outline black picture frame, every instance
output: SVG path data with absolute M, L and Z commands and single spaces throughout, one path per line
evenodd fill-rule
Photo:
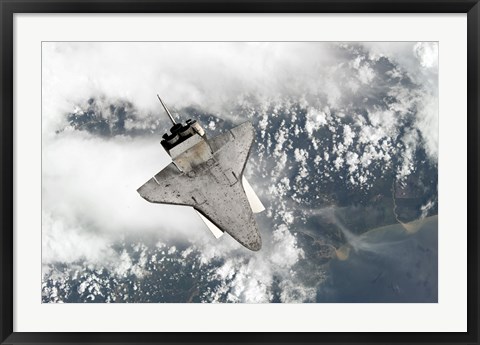
M 1 114 L 0 118 L 1 136 L 1 199 L 0 216 L 1 222 L 0 241 L 1 245 L 0 262 L 0 341 L 4 344 L 137 344 L 183 344 L 192 343 L 201 344 L 220 343 L 224 344 L 243 343 L 257 344 L 264 343 L 298 344 L 302 343 L 351 344 L 393 343 L 398 344 L 428 343 L 433 344 L 479 344 L 479 259 L 478 250 L 480 246 L 478 233 L 479 151 L 479 94 L 480 90 L 479 29 L 480 5 L 478 0 L 294 0 L 208 0 L 166 0 L 109 0 L 93 1 L 41 0 L 0 0 L 1 22 Z M 26 333 L 13 332 L 13 228 L 13 203 L 15 196 L 13 192 L 14 171 L 13 122 L 13 17 L 15 13 L 229 13 L 249 13 L 445 13 L 467 13 L 468 73 L 467 83 L 468 117 L 468 254 L 468 309 L 468 332 L 462 333 L 314 333 L 144 333 Z

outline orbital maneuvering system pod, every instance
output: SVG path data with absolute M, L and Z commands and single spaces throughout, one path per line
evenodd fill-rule
M 157 96 L 173 124 L 169 133 L 164 134 L 161 143 L 163 147 L 172 158 L 172 162 L 137 190 L 140 195 L 149 202 L 190 206 L 194 208 L 208 227 L 217 238 L 226 232 L 242 245 L 251 250 L 258 251 L 262 244 L 257 225 L 253 214 L 264 210 L 263 205 L 243 175 L 244 170 L 254 138 L 254 128 L 250 122 L 246 122 L 233 128 L 228 131 L 213 138 L 208 139 L 203 129 L 197 121 L 189 119 L 185 124 L 177 123 L 161 98 Z

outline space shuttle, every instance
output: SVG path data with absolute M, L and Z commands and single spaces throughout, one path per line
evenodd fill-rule
M 173 161 L 150 179 L 137 190 L 141 197 L 150 202 L 163 204 L 184 205 L 193 207 L 203 221 L 216 238 L 221 237 L 225 232 L 245 247 L 253 251 L 260 251 L 262 244 L 261 237 L 255 220 L 254 213 L 262 212 L 265 208 L 243 174 L 254 139 L 254 129 L 252 123 L 245 122 L 213 138 L 208 138 L 204 130 L 196 120 L 189 119 L 184 123 L 177 123 L 162 99 L 157 95 L 159 100 L 173 125 L 169 131 L 163 135 L 161 144 Z

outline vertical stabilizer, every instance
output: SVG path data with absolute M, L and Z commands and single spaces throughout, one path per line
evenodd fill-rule
M 158 94 L 157 93 L 157 98 L 158 98 L 163 107 L 173 124 L 174 125 L 176 125 L 177 124 L 170 112 L 169 110 Z

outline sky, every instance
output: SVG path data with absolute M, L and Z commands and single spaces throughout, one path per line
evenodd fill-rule
M 144 42 L 140 43 L 112 42 L 44 42 L 42 46 L 42 258 L 44 274 L 49 275 L 55 263 L 103 267 L 120 276 L 132 273 L 138 277 L 146 275 L 145 262 L 132 260 L 127 253 L 115 250 L 114 244 L 132 236 L 155 238 L 156 246 L 174 254 L 178 247 L 186 248 L 180 255 L 187 259 L 190 252 L 198 250 L 201 264 L 207 265 L 220 257 L 223 263 L 214 271 L 215 279 L 223 281 L 223 286 L 210 294 L 211 301 L 230 290 L 228 300 L 235 302 L 269 302 L 275 277 L 284 277 L 280 287 L 282 302 L 315 301 L 316 289 L 290 278 L 292 268 L 306 256 L 293 231 L 293 214 L 285 202 L 276 210 L 266 209 L 266 216 L 280 219 L 266 236 L 269 240 L 260 253 L 253 254 L 238 248 L 238 244 L 227 235 L 216 241 L 191 208 L 150 204 L 138 196 L 136 189 L 171 161 L 159 144 L 157 132 L 167 128 L 169 123 L 156 98 L 158 92 L 173 111 L 191 108 L 239 124 L 248 118 L 235 112 L 239 106 L 257 116 L 259 135 L 268 136 L 270 120 L 276 117 L 275 106 L 287 109 L 293 98 L 305 110 L 306 119 L 304 128 L 279 127 L 272 152 L 259 151 L 275 157 L 276 165 L 272 172 L 272 184 L 264 186 L 253 176 L 252 184 L 261 198 L 285 198 L 288 189 L 312 173 L 306 150 L 300 146 L 292 150 L 299 168 L 297 177 L 285 178 L 287 137 L 297 130 L 312 138 L 321 128 L 342 127 L 342 135 L 331 151 L 320 152 L 315 159 L 331 169 L 330 175 L 346 170 L 346 179 L 355 188 L 369 188 L 369 170 L 373 161 L 389 166 L 391 155 L 401 153 L 402 161 L 395 173 L 400 180 L 412 174 L 416 147 L 423 146 L 428 160 L 436 164 L 438 157 L 438 44 L 430 42 L 283 43 L 279 42 Z M 97 112 L 102 114 L 106 123 L 119 114 L 111 110 L 112 105 L 121 105 L 135 117 L 124 123 L 126 131 L 118 134 L 111 130 L 108 134 L 72 126 L 68 116 L 84 117 L 92 98 Z M 342 109 L 355 109 L 358 104 L 366 108 L 370 99 L 394 96 L 397 100 L 389 110 L 368 106 L 368 113 L 342 113 Z M 412 122 L 411 131 L 400 134 L 399 115 L 406 121 Z M 203 124 L 207 130 L 216 131 L 216 121 Z M 387 84 L 379 73 L 387 74 L 396 84 Z M 359 155 L 357 149 L 369 149 Z M 399 139 L 403 149 L 396 149 Z M 246 171 L 252 176 L 255 168 Z

